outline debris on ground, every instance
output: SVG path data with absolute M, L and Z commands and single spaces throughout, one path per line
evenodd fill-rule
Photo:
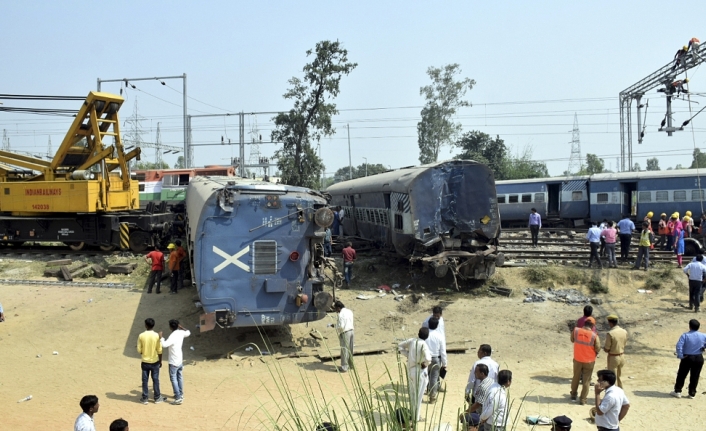
M 550 288 L 545 291 L 533 288 L 528 288 L 523 292 L 526 296 L 523 302 L 542 302 L 547 301 L 562 302 L 571 305 L 582 305 L 590 303 L 590 298 L 584 295 L 576 289 L 563 289 L 557 290 Z

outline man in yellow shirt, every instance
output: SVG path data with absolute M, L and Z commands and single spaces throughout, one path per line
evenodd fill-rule
M 165 401 L 166 397 L 162 396 L 160 391 L 159 376 L 159 372 L 162 365 L 162 348 L 159 336 L 153 329 L 155 325 L 155 321 L 151 318 L 146 318 L 145 323 L 146 330 L 139 335 L 137 343 L 137 351 L 141 354 L 142 360 L 141 364 L 142 374 L 142 396 L 140 400 L 141 404 L 148 404 L 148 380 L 151 373 L 154 393 L 154 401 L 156 404 Z

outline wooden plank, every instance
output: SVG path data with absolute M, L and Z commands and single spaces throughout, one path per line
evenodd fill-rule
M 354 346 L 353 356 L 386 353 L 392 349 L 389 344 L 383 343 L 378 344 L 368 345 Z M 329 352 L 323 352 L 317 353 L 316 357 L 323 361 L 335 360 L 340 358 L 340 349 L 333 349 Z
M 44 272 L 44 276 L 47 277 L 58 277 L 62 275 L 62 272 L 60 267 L 58 268 L 45 268 Z
M 448 346 L 447 344 L 447 348 L 446 350 L 447 354 L 453 353 L 456 354 L 465 354 L 469 349 L 468 347 L 464 346 Z
M 60 267 L 63 278 L 67 281 L 72 281 L 73 279 L 73 277 L 71 275 L 71 273 L 68 266 L 64 265 L 63 265 Z
M 71 265 L 73 260 L 69 259 L 60 259 L 58 260 L 48 261 L 46 264 L 47 267 L 61 266 L 64 265 Z
M 107 274 L 107 270 L 101 266 L 97 264 L 95 264 L 91 266 L 91 267 L 95 276 L 99 278 L 104 278 Z

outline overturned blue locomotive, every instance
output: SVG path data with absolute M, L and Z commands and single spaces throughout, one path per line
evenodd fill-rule
M 219 327 L 239 327 L 270 326 L 319 320 L 324 317 L 332 302 L 332 295 L 324 291 L 322 244 L 326 228 L 334 219 L 323 194 L 304 188 L 279 185 L 258 181 L 228 177 L 196 177 L 189 183 L 186 193 L 186 226 L 189 245 L 192 274 L 204 312 L 201 317 L 200 328 L 202 332 Z
M 335 184 L 325 190 L 332 196 L 332 205 L 343 207 L 345 216 L 342 222 L 346 235 L 357 236 L 377 242 L 381 247 L 390 249 L 414 262 L 421 262 L 425 268 L 433 268 L 437 277 L 444 277 L 449 272 L 464 279 L 486 279 L 494 273 L 495 267 L 503 264 L 505 256 L 497 252 L 500 223 L 493 172 L 486 166 L 471 160 L 455 160 L 405 168 Z

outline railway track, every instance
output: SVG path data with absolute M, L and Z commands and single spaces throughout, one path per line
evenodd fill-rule
M 500 247 L 499 251 L 505 254 L 507 261 L 532 260 L 583 260 L 588 261 L 590 254 L 590 250 L 586 249 L 571 249 L 553 250 L 531 249 L 513 249 Z M 665 251 L 650 251 L 650 262 L 675 262 L 675 256 L 673 252 Z M 631 252 L 631 260 L 635 259 L 637 251 L 634 248 Z M 684 255 L 685 260 L 690 260 L 691 256 Z
M 76 251 L 64 245 L 50 246 L 52 245 L 38 245 L 25 245 L 17 247 L 0 247 L 0 256 L 13 257 L 41 257 L 64 258 L 94 257 L 97 256 L 108 256 L 123 253 L 119 251 L 106 251 L 98 249 L 85 249 Z

